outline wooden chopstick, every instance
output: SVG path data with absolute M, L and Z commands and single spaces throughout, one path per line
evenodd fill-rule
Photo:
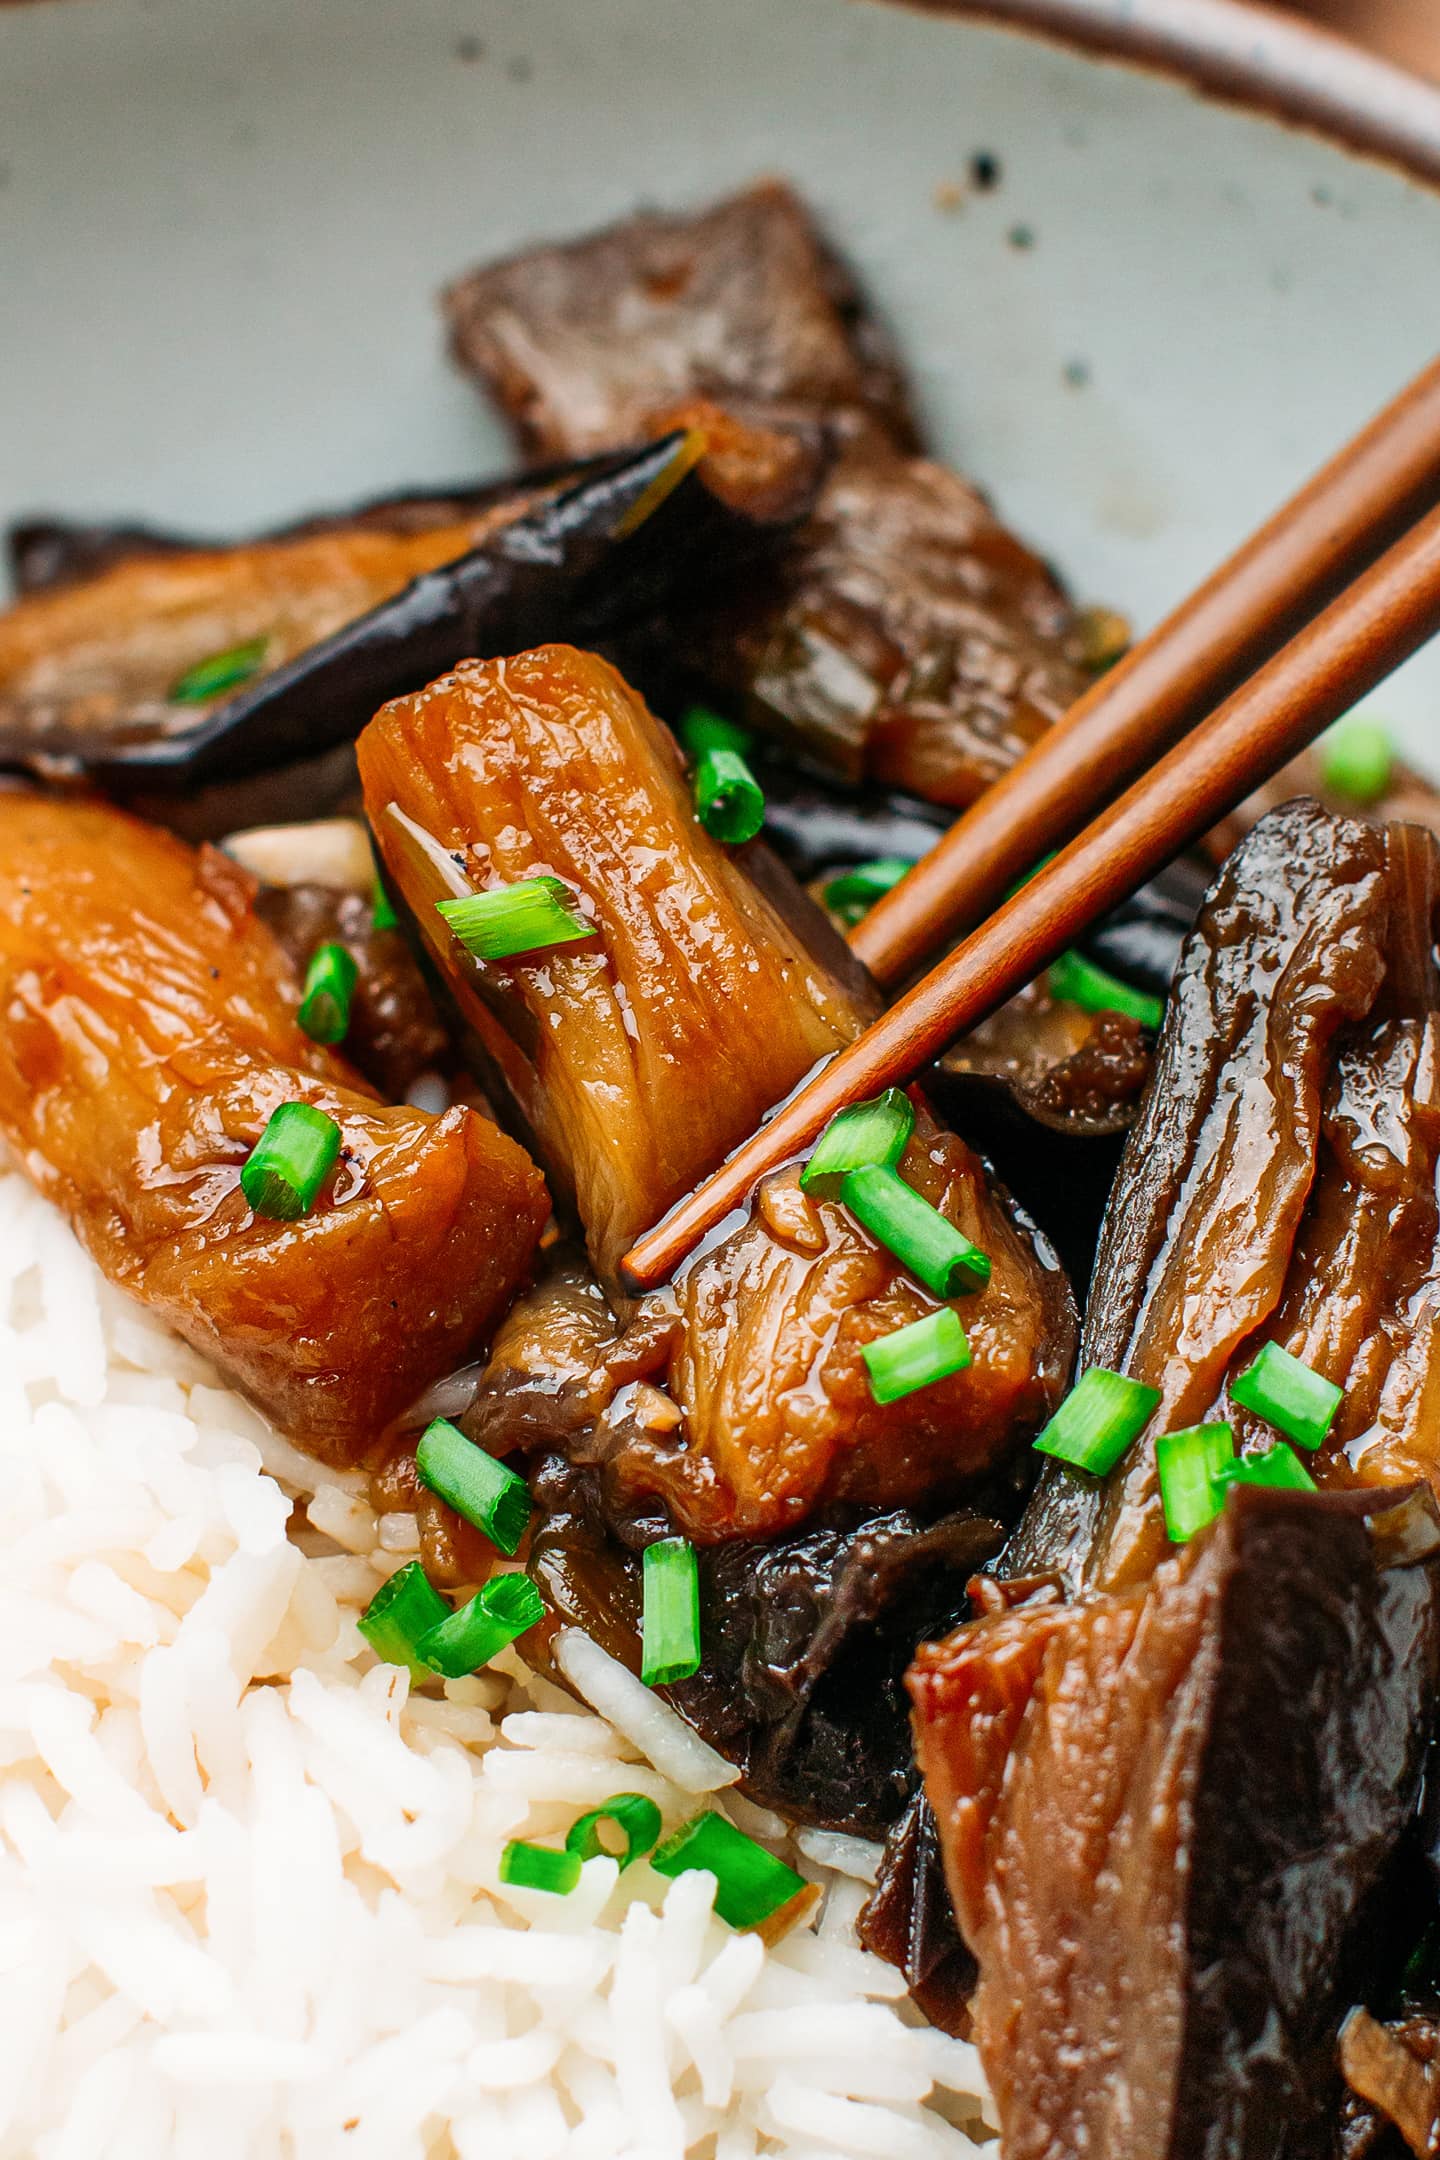
M 712 1177 L 673 1208 L 624 1258 L 621 1276 L 638 1291 L 668 1280 L 699 1240 L 748 1199 L 760 1177 L 801 1153 L 839 1109 L 909 1080 L 957 1036 L 996 1009 L 1062 952 L 1091 921 L 1118 905 L 1183 848 L 1236 806 L 1440 629 L 1440 512 L 1437 506 L 1200 726 L 1189 734 L 1029 882 L 788 1101 Z
M 1008 773 L 982 795 L 904 879 L 871 909 L 850 936 L 853 949 L 883 985 L 903 981 L 941 944 L 973 926 L 1043 854 L 1072 836 L 1091 815 L 1216 705 L 1440 496 L 1440 365 L 1437 359 L 1176 610 L 1091 689 Z

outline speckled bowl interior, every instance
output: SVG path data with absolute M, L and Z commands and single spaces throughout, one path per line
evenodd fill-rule
M 1155 75 L 977 24 L 848 0 L 226 0 L 43 0 L 0 12 L 0 518 L 38 509 L 130 514 L 236 531 L 337 498 L 494 469 L 505 461 L 501 433 L 446 361 L 433 294 L 460 267 L 532 239 L 580 230 L 644 202 L 694 204 L 768 168 L 794 176 L 852 256 L 903 340 L 938 447 L 985 483 L 1015 525 L 1055 558 L 1077 591 L 1151 621 L 1440 345 L 1440 194 L 1392 169 Z M 1376 697 L 1418 755 L 1440 768 L 1440 650 L 1431 650 Z

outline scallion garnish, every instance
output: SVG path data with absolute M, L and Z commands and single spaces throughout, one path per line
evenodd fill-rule
M 665 1685 L 691 1676 L 700 1668 L 701 1656 L 698 1564 L 694 1548 L 683 1538 L 669 1537 L 647 1545 L 643 1557 L 642 1681 L 648 1686 Z
M 570 1894 L 579 1884 L 583 1862 L 575 1852 L 544 1847 L 514 1839 L 505 1845 L 499 1868 L 501 1882 L 562 1896 Z
M 1370 806 L 1382 798 L 1390 787 L 1394 769 L 1394 748 L 1385 725 L 1359 711 L 1342 718 L 1319 739 L 1318 752 L 1321 780 L 1328 790 L 1360 806 Z
M 1284 1433 L 1288 1439 L 1313 1451 L 1319 1447 L 1327 1436 L 1344 1394 L 1341 1389 L 1273 1341 L 1265 1343 L 1252 1364 L 1232 1381 L 1229 1391 L 1232 1400 Z
M 1232 1430 L 1227 1423 L 1217 1422 L 1164 1435 L 1156 1442 L 1156 1462 L 1167 1533 L 1173 1543 L 1185 1543 L 1219 1514 L 1224 1503 L 1227 1472 L 1235 1461 Z
M 451 1609 L 427 1578 L 418 1559 L 397 1570 L 376 1593 L 356 1625 L 382 1660 L 428 1676 L 428 1670 L 418 1651 L 419 1640 L 447 1618 Z
M 1294 1451 L 1286 1442 L 1278 1441 L 1262 1452 L 1237 1458 L 1223 1473 L 1226 1482 L 1312 1491 L 1317 1489 L 1315 1482 Z
M 507 1574 L 492 1578 L 465 1606 L 447 1616 L 419 1640 L 416 1651 L 423 1662 L 450 1679 L 462 1677 L 478 1669 L 545 1616 L 544 1602 L 534 1584 L 523 1574 Z
M 873 1399 L 882 1404 L 897 1400 L 967 1368 L 971 1361 L 969 1344 L 958 1315 L 948 1305 L 886 1335 L 861 1345 L 861 1355 L 866 1365 Z
M 1051 998 L 1077 1005 L 1083 1010 L 1094 1013 L 1113 1011 L 1133 1018 L 1150 1031 L 1158 1031 L 1164 1020 L 1164 1002 L 1150 994 L 1136 990 L 1073 950 L 1064 954 L 1049 969 L 1047 983 Z
M 469 1523 L 485 1533 L 507 1556 L 514 1556 L 528 1526 L 532 1510 L 527 1484 L 516 1472 L 473 1443 L 451 1422 L 437 1418 L 427 1427 L 416 1450 L 416 1469 L 420 1480 Z
M 579 913 L 570 890 L 558 877 L 542 876 L 435 904 L 457 939 L 473 956 L 486 961 L 502 960 L 597 936 L 596 928 Z
M 686 1822 L 653 1852 L 650 1864 L 658 1873 L 670 1878 L 702 1868 L 716 1878 L 715 1912 L 733 1928 L 742 1930 L 760 1927 L 811 1888 L 804 1878 L 716 1812 L 710 1809 Z
M 279 1220 L 295 1220 L 308 1214 L 339 1153 L 342 1133 L 334 1120 L 313 1105 L 292 1101 L 281 1105 L 270 1118 L 261 1137 L 242 1168 L 239 1179 L 244 1196 L 256 1214 Z
M 991 1260 L 892 1169 L 873 1163 L 850 1172 L 841 1183 L 840 1200 L 847 1210 L 935 1295 L 944 1299 L 983 1289 L 991 1274 Z
M 372 903 L 371 926 L 374 931 L 392 930 L 398 928 L 398 917 L 382 876 L 377 871 L 374 883 Z
M 192 667 L 171 686 L 168 696 L 171 703 L 192 704 L 205 703 L 250 681 L 260 671 L 269 641 L 265 638 L 258 638 L 213 655 Z
M 358 973 L 355 959 L 343 945 L 331 942 L 320 945 L 312 956 L 306 975 L 302 1002 L 297 1013 L 300 1026 L 313 1040 L 325 1044 L 336 1044 L 343 1040 L 349 1027 L 351 1001 Z
M 711 837 L 733 846 L 748 841 L 760 831 L 765 815 L 764 795 L 746 759 L 736 750 L 716 747 L 703 751 L 696 762 L 693 777 L 694 802 L 700 823 Z
M 692 759 L 699 759 L 707 750 L 728 749 L 743 756 L 749 753 L 753 740 L 752 732 L 709 708 L 697 705 L 689 708 L 678 724 L 677 733 Z
M 853 1171 L 873 1164 L 893 1169 L 899 1162 L 914 1126 L 914 1110 L 903 1089 L 891 1088 L 873 1100 L 849 1106 L 837 1114 L 822 1132 L 799 1178 L 803 1189 L 823 1197 L 837 1198 L 842 1180 Z
M 854 927 L 875 903 L 896 885 L 914 867 L 910 861 L 887 857 L 863 864 L 831 880 L 823 889 L 824 906 L 849 927 Z
M 1102 1368 L 1090 1368 L 1067 1397 L 1034 1442 L 1036 1448 L 1092 1475 L 1105 1476 L 1143 1429 L 1160 1401 L 1159 1391 Z
M 662 1821 L 660 1809 L 649 1797 L 637 1793 L 621 1793 L 613 1796 L 601 1806 L 582 1815 L 573 1823 L 566 1837 L 566 1849 L 582 1861 L 604 1854 L 617 1858 L 623 1870 L 652 1849 L 659 1837 Z M 601 1838 L 601 1828 L 610 1825 L 624 1843 L 623 1853 L 618 1853 Z

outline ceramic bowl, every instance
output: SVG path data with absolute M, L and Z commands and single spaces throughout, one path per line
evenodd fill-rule
M 1055 559 L 1077 592 L 1151 621 L 1440 346 L 1440 97 L 1316 34 L 1212 0 L 990 0 L 1010 24 L 858 0 L 204 0 L 41 0 L 0 15 L 0 519 L 36 509 L 139 516 L 237 532 L 332 500 L 495 469 L 505 457 L 500 432 L 446 360 L 433 295 L 463 266 L 542 236 L 570 234 L 648 203 L 694 205 L 768 169 L 795 177 L 899 330 L 938 449 L 984 483 L 1013 523 Z M 1416 750 L 1440 764 L 1440 652 L 1431 651 L 1376 697 Z M 1075 33 L 1128 55 L 1120 62 L 1016 32 L 1017 21 Z M 1229 101 L 1199 94 L 1175 70 L 1202 76 Z

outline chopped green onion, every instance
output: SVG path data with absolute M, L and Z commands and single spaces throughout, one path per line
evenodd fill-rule
M 1235 1460 L 1232 1430 L 1227 1423 L 1218 1422 L 1166 1434 L 1156 1442 L 1156 1461 L 1167 1533 L 1173 1543 L 1185 1543 L 1219 1514 L 1224 1504 L 1227 1474 Z
M 694 1548 L 683 1538 L 669 1537 L 646 1546 L 643 1557 L 642 1681 L 648 1686 L 665 1685 L 691 1676 L 700 1668 L 701 1656 L 698 1562 Z
M 864 864 L 831 880 L 823 889 L 823 900 L 826 907 L 850 927 L 856 925 L 876 902 L 895 886 L 914 867 L 910 861 L 896 858 L 884 858 Z
M 842 1180 L 853 1171 L 873 1164 L 893 1169 L 900 1160 L 913 1129 L 915 1112 L 904 1090 L 892 1087 L 873 1100 L 849 1106 L 837 1114 L 824 1129 L 800 1175 L 802 1189 L 827 1197 L 837 1197 Z
M 486 1534 L 505 1555 L 514 1556 L 529 1524 L 532 1510 L 530 1495 L 524 1478 L 471 1441 L 452 1422 L 437 1418 L 427 1428 L 416 1450 L 416 1469 L 421 1482 L 441 1497 L 463 1519 Z
M 377 870 L 373 892 L 371 926 L 374 931 L 392 930 L 398 927 L 398 917 L 383 879 Z
M 1050 968 L 1047 980 L 1050 996 L 1054 999 L 1075 1004 L 1083 1010 L 1094 1013 L 1113 1011 L 1133 1018 L 1151 1031 L 1158 1031 L 1163 1022 L 1164 1004 L 1161 999 L 1134 989 L 1075 951 L 1064 953 Z
M 1232 1400 L 1281 1431 L 1289 1439 L 1311 1450 L 1317 1449 L 1327 1436 L 1343 1396 L 1343 1390 L 1272 1341 L 1265 1344 L 1252 1364 L 1232 1381 L 1229 1391 Z
M 659 1837 L 662 1821 L 660 1809 L 649 1797 L 637 1793 L 621 1793 L 613 1796 L 601 1806 L 582 1815 L 573 1823 L 566 1837 L 566 1849 L 583 1861 L 605 1854 L 618 1858 L 623 1869 L 652 1849 Z M 624 1854 L 617 1854 L 603 1842 L 600 1833 L 602 1824 L 612 1826 L 624 1841 Z
M 1361 806 L 1369 806 L 1383 797 L 1390 787 L 1394 768 L 1394 750 L 1388 731 L 1380 721 L 1356 711 L 1339 720 L 1320 740 L 1318 751 L 1321 779 L 1326 789 Z
M 579 1855 L 571 1851 L 560 1851 L 513 1839 L 504 1847 L 499 1868 L 501 1882 L 562 1896 L 570 1894 L 579 1884 L 583 1862 Z
M 944 1299 L 983 1289 L 991 1274 L 991 1260 L 892 1168 L 873 1163 L 850 1172 L 841 1183 L 840 1198 L 845 1208 L 936 1296 Z
M 418 1559 L 397 1570 L 375 1594 L 357 1624 L 361 1633 L 384 1662 L 411 1668 L 412 1673 L 428 1677 L 428 1670 L 418 1653 L 418 1641 L 449 1616 L 449 1607 L 427 1578 Z
M 458 940 L 473 956 L 486 961 L 501 960 L 596 936 L 596 928 L 579 914 L 570 889 L 558 877 L 542 876 L 435 904 Z
M 715 1912 L 734 1929 L 758 1928 L 811 1887 L 804 1878 L 712 1809 L 687 1821 L 652 1854 L 650 1864 L 659 1873 L 670 1878 L 699 1869 L 709 1870 L 716 1878 Z
M 447 1616 L 420 1639 L 416 1648 L 422 1661 L 449 1678 L 460 1678 L 478 1669 L 545 1616 L 545 1604 L 534 1584 L 521 1573 L 493 1577 L 465 1606 Z
M 744 755 L 749 752 L 754 738 L 750 731 L 711 709 L 697 705 L 689 708 L 679 722 L 677 733 L 692 758 L 699 759 L 707 750 L 726 749 Z
M 867 1368 L 872 1398 L 882 1404 L 897 1400 L 967 1368 L 971 1362 L 970 1346 L 957 1313 L 948 1305 L 920 1319 L 861 1346 L 861 1354 Z
M 1279 1441 L 1261 1453 L 1239 1457 L 1225 1471 L 1226 1482 L 1312 1491 L 1317 1490 L 1315 1482 L 1291 1447 L 1285 1441 Z
M 168 696 L 171 703 L 196 704 L 207 702 L 246 683 L 258 673 L 263 663 L 268 643 L 267 638 L 258 638 L 211 656 L 188 670 L 171 686 Z
M 1087 1371 L 1033 1443 L 1037 1449 L 1096 1476 L 1105 1476 L 1142 1431 L 1160 1402 L 1160 1391 L 1098 1367 Z
M 695 806 L 700 823 L 711 837 L 728 844 L 739 844 L 751 839 L 761 830 L 765 812 L 764 794 L 744 757 L 738 751 L 722 748 L 705 749 L 696 763 L 693 780 Z
M 312 957 L 306 974 L 303 997 L 298 1013 L 299 1026 L 314 1040 L 324 1044 L 336 1044 L 343 1040 L 349 1027 L 351 1001 L 358 973 L 355 959 L 343 945 L 331 942 L 318 947 Z
M 1077 623 L 1080 635 L 1082 664 L 1093 674 L 1104 674 L 1124 656 L 1132 643 L 1132 628 L 1126 617 L 1113 609 L 1100 604 L 1083 608 L 1078 612 Z
M 330 1116 L 308 1103 L 285 1102 L 272 1114 L 261 1137 L 242 1168 L 240 1178 L 243 1194 L 256 1214 L 279 1220 L 295 1220 L 308 1214 L 338 1155 L 341 1142 L 340 1128 Z

